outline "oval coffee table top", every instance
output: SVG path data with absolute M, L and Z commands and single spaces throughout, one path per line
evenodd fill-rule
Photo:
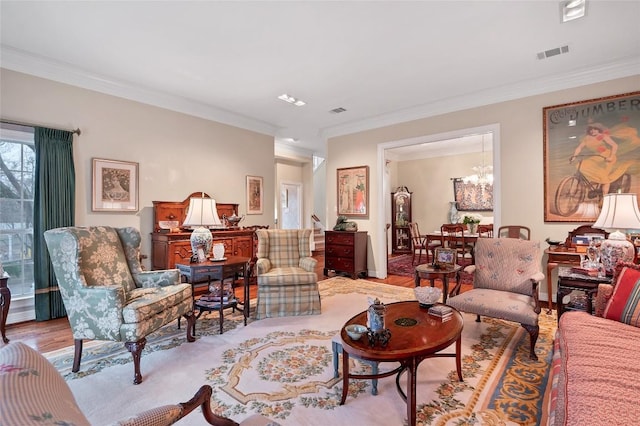
M 386 304 L 385 325 L 391 332 L 391 337 L 385 348 L 378 344 L 371 348 L 366 333 L 357 341 L 352 340 L 345 331 L 345 327 L 350 324 L 367 325 L 367 311 L 361 312 L 347 321 L 340 332 L 344 348 L 348 353 L 364 359 L 382 362 L 387 361 L 398 361 L 406 358 L 421 357 L 433 354 L 449 346 L 460 337 L 463 327 L 463 317 L 457 310 L 452 308 L 452 316 L 447 320 L 443 322 L 441 318 L 428 314 L 427 308 L 421 308 L 416 300 Z

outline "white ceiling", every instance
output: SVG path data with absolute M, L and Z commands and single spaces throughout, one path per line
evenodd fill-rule
M 286 143 L 285 137 L 299 140 L 291 145 L 324 154 L 326 138 L 412 119 L 640 73 L 640 1 L 588 1 L 586 18 L 560 24 L 560 1 L 340 1 L 252 1 L 150 1 L 0 1 L 1 66 L 5 68 L 40 76 L 274 135 L 277 142 Z M 570 52 L 538 61 L 537 53 L 568 44 Z M 297 108 L 276 98 L 284 92 L 308 103 Z M 338 106 L 348 110 L 340 115 L 328 112 Z

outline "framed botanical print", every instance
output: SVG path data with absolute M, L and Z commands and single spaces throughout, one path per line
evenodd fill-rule
M 367 217 L 369 210 L 369 166 L 358 166 L 360 167 L 342 168 L 337 169 L 337 193 L 338 215 L 356 217 Z
M 93 158 L 93 165 L 92 194 L 92 211 L 129 211 L 133 212 L 138 211 L 138 163 L 114 160 Z
M 247 215 L 258 214 L 263 214 L 264 195 L 263 184 L 263 178 L 258 176 L 246 176 Z
M 544 156 L 544 222 L 594 222 L 599 215 L 604 194 L 618 192 L 640 193 L 640 91 L 547 107 L 543 108 Z

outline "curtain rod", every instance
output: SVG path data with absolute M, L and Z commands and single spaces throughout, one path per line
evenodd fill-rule
M 46 126 L 41 126 L 28 123 L 21 122 L 9 120 L 1 119 L 0 122 L 8 124 L 10 124 L 29 127 L 48 127 Z M 81 132 L 80 128 L 76 128 L 75 130 L 58 129 L 54 129 L 54 130 L 58 130 L 69 131 L 80 136 Z

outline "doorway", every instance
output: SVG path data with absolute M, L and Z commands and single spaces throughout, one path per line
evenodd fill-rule
M 280 224 L 280 229 L 301 229 L 302 217 L 302 184 L 298 183 L 293 183 L 281 182 L 280 189 L 280 215 L 281 219 Z
M 383 172 L 378 174 L 378 199 L 383 201 L 378 204 L 377 217 L 377 229 L 382 230 L 378 235 L 375 252 L 379 267 L 376 272 L 378 278 L 386 278 L 387 272 L 388 242 L 389 234 L 386 230 L 386 224 L 390 223 L 391 208 L 390 203 L 390 195 L 393 189 L 391 184 L 392 180 L 392 171 L 389 165 L 389 160 L 393 158 L 393 149 L 405 147 L 419 150 L 421 145 L 425 150 L 437 145 L 441 145 L 446 149 L 447 144 L 441 142 L 458 140 L 467 138 L 471 135 L 491 134 L 492 148 L 492 159 L 494 180 L 493 189 L 493 220 L 494 226 L 499 226 L 500 222 L 500 160 L 500 124 L 490 124 L 489 125 L 418 137 L 410 139 L 388 142 L 378 144 L 378 168 Z

